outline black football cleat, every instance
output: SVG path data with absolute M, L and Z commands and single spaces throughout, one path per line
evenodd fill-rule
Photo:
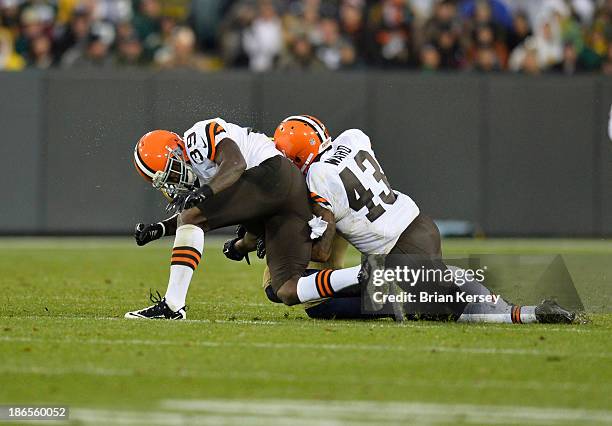
M 397 295 L 402 292 L 401 287 L 394 282 L 385 283 L 381 286 L 375 286 L 373 280 L 374 270 L 384 270 L 385 266 L 385 255 L 371 255 L 362 257 L 361 269 L 358 274 L 358 281 L 363 295 L 367 296 L 364 302 L 366 309 L 376 313 L 383 310 L 393 317 L 394 321 L 399 322 L 404 322 L 406 315 L 403 303 L 397 301 L 380 304 L 374 301 L 374 293 L 379 292 L 390 295 Z
M 567 310 L 562 307 L 553 300 L 543 300 L 535 309 L 536 320 L 540 323 L 548 323 L 546 324 L 561 323 L 569 324 L 575 321 L 576 316 L 575 312 Z
M 138 311 L 127 312 L 124 317 L 128 319 L 157 319 L 180 320 L 186 319 L 186 312 L 184 307 L 175 312 L 170 309 L 164 298 L 161 297 L 160 293 L 156 291 L 157 297 L 150 292 L 150 300 L 155 304 L 153 305 Z

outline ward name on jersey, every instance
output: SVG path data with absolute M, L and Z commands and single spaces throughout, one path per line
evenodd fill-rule
M 254 167 L 268 159 L 281 154 L 276 148 L 274 144 L 266 135 L 232 123 L 227 122 L 220 118 L 215 118 L 197 122 L 184 133 L 184 139 L 185 147 L 193 169 L 202 184 L 208 183 L 217 172 L 218 166 L 214 161 L 216 153 L 217 144 L 226 138 L 232 139 L 237 145 L 247 164 L 246 169 Z
M 359 129 L 351 129 L 344 132 L 331 142 L 331 148 L 324 152 L 319 160 L 311 165 L 307 174 L 307 183 L 313 201 L 330 210 L 335 216 L 337 231 L 363 254 L 387 254 L 394 246 L 401 234 L 418 215 L 419 210 L 415 202 L 408 196 L 392 189 L 373 152 L 369 137 Z

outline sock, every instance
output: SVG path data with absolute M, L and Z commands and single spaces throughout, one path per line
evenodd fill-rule
M 506 305 L 499 302 L 497 305 L 490 303 L 469 303 L 457 322 L 469 322 L 473 323 L 477 322 L 486 323 L 511 323 L 524 324 L 537 322 L 535 314 L 535 306 Z
M 360 266 L 336 270 L 326 269 L 313 273 L 298 280 L 297 289 L 298 298 L 302 303 L 313 300 L 329 297 L 333 297 L 335 293 L 347 287 L 358 283 L 358 274 L 361 268 Z
M 535 306 L 517 306 L 517 310 L 518 316 L 517 314 L 518 323 L 522 323 L 525 324 L 538 322 L 535 313 Z M 512 322 L 517 322 L 516 320 Z
M 200 261 L 203 249 L 204 239 L 204 233 L 202 229 L 194 225 L 181 225 L 177 230 L 172 253 L 169 282 L 165 297 L 167 305 L 175 312 L 184 307 L 187 293 L 192 276 Z

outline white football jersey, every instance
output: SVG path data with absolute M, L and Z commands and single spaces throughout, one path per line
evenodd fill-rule
M 193 169 L 202 184 L 208 183 L 217 172 L 218 166 L 214 161 L 217 144 L 225 138 L 230 138 L 236 143 L 247 164 L 247 169 L 257 166 L 267 159 L 282 154 L 276 148 L 274 143 L 264 134 L 225 121 L 219 118 L 215 118 L 198 122 L 185 132 L 183 140 Z
M 413 200 L 406 195 L 392 189 L 372 150 L 369 137 L 360 130 L 352 129 L 344 132 L 333 141 L 330 149 L 324 152 L 319 160 L 311 165 L 307 174 L 307 182 L 312 200 L 333 212 L 336 222 L 337 231 L 363 254 L 387 254 L 394 246 L 402 233 L 419 214 L 419 209 Z

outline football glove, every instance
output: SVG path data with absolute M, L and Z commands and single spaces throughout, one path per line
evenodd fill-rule
M 165 209 L 169 213 L 179 213 L 183 211 L 196 206 L 201 203 L 207 198 L 213 195 L 211 188 L 207 185 L 203 185 L 195 190 L 189 192 L 177 194 Z
M 250 265 L 250 261 L 248 257 L 248 254 L 244 255 L 237 250 L 235 246 L 236 242 L 240 240 L 243 237 L 236 237 L 226 241 L 223 247 L 223 252 L 226 257 L 231 260 L 240 261 L 246 259 L 246 263 Z
M 262 259 L 265 257 L 266 253 L 265 241 L 263 237 L 259 237 L 257 240 L 256 245 L 256 254 L 258 258 Z
M 134 237 L 138 246 L 142 246 L 150 242 L 158 239 L 164 236 L 164 228 L 161 223 L 157 223 L 145 225 L 144 223 L 138 223 L 135 228 Z
M 170 201 L 166 207 L 166 212 L 170 214 L 180 213 L 183 209 L 182 207 L 183 207 L 187 194 L 182 193 L 174 196 L 171 201 Z

